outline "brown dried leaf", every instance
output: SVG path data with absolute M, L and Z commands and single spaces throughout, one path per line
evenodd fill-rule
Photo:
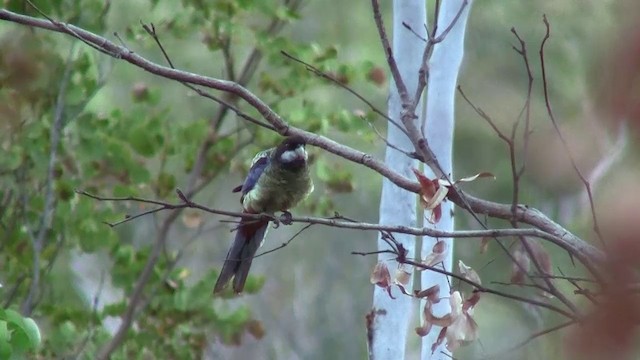
M 441 327 L 447 327 L 451 325 L 453 323 L 454 319 L 451 313 L 448 313 L 441 317 L 436 316 L 432 314 L 428 321 L 433 325 Z
M 485 254 L 488 249 L 489 243 L 492 238 L 490 237 L 484 237 L 481 239 L 480 250 L 480 254 Z
M 397 286 L 404 295 L 410 296 L 412 295 L 408 293 L 403 285 L 399 284 L 396 284 Z M 390 290 L 389 292 L 389 293 L 391 297 Z
M 456 185 L 457 183 L 466 182 L 471 182 L 476 180 L 480 178 L 491 178 L 495 180 L 496 176 L 489 172 L 482 172 L 472 176 L 459 179 L 455 181 Z
M 482 294 L 478 291 L 474 291 L 471 297 L 463 302 L 462 309 L 463 312 L 467 312 L 472 310 L 479 301 L 480 299 L 480 294 Z
M 435 253 L 443 253 L 446 251 L 447 247 L 447 243 L 443 241 L 437 241 L 432 248 L 432 252 Z
M 478 326 L 474 319 L 470 315 L 465 313 L 454 321 L 452 325 L 448 327 L 446 332 L 447 344 L 447 349 L 452 352 L 461 346 L 466 345 L 476 340 L 478 336 Z
M 446 197 L 448 193 L 448 189 L 442 186 L 438 186 L 434 194 L 430 195 L 421 194 L 421 203 L 422 207 L 426 210 L 434 210 L 439 207 Z
M 422 263 L 427 266 L 433 266 L 443 261 L 444 259 L 444 254 L 438 254 L 432 253 L 426 256 Z M 422 268 L 418 270 L 427 270 Z
M 185 226 L 186 227 L 192 229 L 200 227 L 203 221 L 203 218 L 201 212 L 197 211 L 189 210 L 185 210 L 183 215 L 182 217 L 182 221 Z
M 520 244 L 518 244 L 516 249 L 513 254 L 514 261 L 512 264 L 512 268 L 511 283 L 516 284 L 522 284 L 525 282 L 525 278 L 530 268 L 530 260 L 526 253 Z
M 433 197 L 437 191 L 438 183 L 428 178 L 419 170 L 414 168 L 413 171 L 417 179 L 421 186 L 421 195 L 425 196 L 429 198 Z
M 470 281 L 480 285 L 481 284 L 481 280 L 479 276 L 475 270 L 470 267 L 466 265 L 465 265 L 460 259 L 458 263 L 459 271 L 464 278 Z
M 448 193 L 448 188 L 444 186 L 440 186 L 440 183 L 438 179 L 431 180 L 425 176 L 417 169 L 412 169 L 421 186 L 420 197 L 420 203 L 423 208 L 431 211 L 431 215 L 427 220 L 433 224 L 437 223 L 440 220 L 442 211 L 440 205 L 445 199 Z
M 446 329 L 445 335 L 447 340 L 447 348 L 449 351 L 453 351 L 459 347 L 467 344 L 477 339 L 477 324 L 471 316 L 471 312 L 472 308 L 465 309 L 460 292 L 456 291 L 450 295 L 451 314 L 453 321 Z
M 386 290 L 391 298 L 395 299 L 391 292 L 391 276 L 388 268 L 386 264 L 382 262 L 378 262 L 375 267 L 370 277 L 371 283 L 376 285 Z
M 387 266 L 384 262 L 379 261 L 374 268 L 371 274 L 370 279 L 371 283 L 381 287 L 386 288 L 390 287 L 391 281 L 391 276 L 389 270 Z
M 546 275 L 552 275 L 552 265 L 550 257 L 548 253 L 538 240 L 533 240 L 528 238 L 524 238 L 524 239 L 531 250 L 533 256 L 539 266 L 541 271 Z
M 427 336 L 431 329 L 430 325 L 429 327 L 427 327 L 421 326 L 415 328 L 416 334 L 421 337 Z
M 440 204 L 431 211 L 431 216 L 428 218 L 427 219 L 431 224 L 435 224 L 439 222 L 441 218 L 442 212 Z
M 426 301 L 424 306 L 423 309 L 423 321 L 421 326 L 416 328 L 415 330 L 417 334 L 418 335 L 422 337 L 427 336 L 430 331 L 432 327 L 432 324 L 428 321 L 427 320 L 431 313 L 432 302 Z
M 440 300 L 440 288 L 438 284 L 435 285 L 430 287 L 430 288 L 422 290 L 415 290 L 414 293 L 415 297 L 420 298 L 425 298 L 432 303 L 438 303 Z
M 245 325 L 246 331 L 250 334 L 256 339 L 261 339 L 265 336 L 266 332 L 266 331 L 263 325 L 260 321 L 256 320 L 249 320 Z
M 446 255 L 447 246 L 446 242 L 442 241 L 437 241 L 434 245 L 431 253 L 426 256 L 423 260 L 422 263 L 427 266 L 433 266 L 443 261 Z M 425 270 L 424 268 L 420 270 Z
M 409 282 L 411 278 L 411 272 L 407 267 L 405 264 L 399 264 L 397 269 L 395 273 L 394 282 L 396 284 L 406 286 Z
M 423 322 L 421 326 L 416 329 L 416 333 L 421 336 L 424 336 L 428 334 L 433 326 L 437 326 L 445 328 L 453 323 L 453 319 L 451 313 L 449 313 L 441 317 L 437 316 L 432 313 L 432 307 L 433 303 L 427 299 L 423 308 Z
M 385 84 L 386 80 L 386 75 L 385 71 L 382 67 L 378 66 L 376 66 L 371 68 L 367 75 L 367 78 L 375 84 L 380 87 Z

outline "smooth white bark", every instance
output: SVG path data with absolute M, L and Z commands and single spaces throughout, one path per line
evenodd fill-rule
M 460 17 L 443 42 L 435 45 L 430 62 L 430 72 L 427 90 L 426 122 L 425 127 L 426 137 L 431 148 L 445 173 L 452 177 L 452 160 L 454 121 L 454 102 L 458 76 L 464 52 L 464 36 L 471 2 L 470 0 Z M 440 327 L 434 327 L 429 334 L 422 339 L 422 359 L 452 359 L 446 352 L 445 343 L 432 352 L 431 347 L 435 342 L 440 331 Z M 438 35 L 444 31 L 454 19 L 464 1 L 460 0 L 441 1 L 441 8 L 438 20 Z M 448 282 L 445 276 L 434 272 L 424 271 L 421 276 L 421 288 L 428 288 L 436 284 L 440 284 L 441 296 L 448 296 L 450 290 Z M 454 227 L 454 221 L 452 213 L 453 207 L 450 201 L 442 205 L 442 218 L 434 227 L 438 229 L 451 231 Z M 447 242 L 447 255 L 444 261 L 444 265 L 447 270 L 452 270 L 453 254 L 453 239 L 447 238 L 438 240 Z M 422 243 L 421 253 L 423 257 L 430 253 L 437 239 L 425 237 Z M 449 301 L 441 301 L 433 307 L 434 314 L 441 315 L 450 312 Z M 424 173 L 432 179 L 434 175 L 430 169 L 426 168 Z M 425 220 L 425 226 L 430 225 Z
M 392 292 L 395 299 L 391 299 L 386 290 L 376 287 L 374 291 L 373 305 L 375 316 L 372 328 L 373 336 L 370 346 L 370 357 L 376 360 L 398 360 L 404 358 L 409 323 L 416 314 L 412 310 L 414 303 L 410 297 L 402 295 L 396 286 Z M 402 22 L 408 23 L 416 32 L 423 32 L 426 19 L 425 0 L 395 0 L 393 4 L 393 53 L 402 77 L 410 94 L 415 94 L 424 44 L 419 38 L 403 27 Z M 380 223 L 412 226 L 416 225 L 416 195 L 396 186 L 388 180 L 384 178 L 380 206 Z M 387 147 L 385 161 L 388 166 L 408 178 L 414 177 L 411 169 L 417 166 L 416 162 L 397 150 Z M 413 147 L 408 137 L 394 126 L 389 123 L 387 137 L 390 143 L 408 151 L 413 151 Z M 388 115 L 399 122 L 402 108 L 396 85 L 391 81 L 388 108 Z M 415 256 L 415 236 L 396 234 L 395 237 L 410 251 L 409 256 Z M 387 254 L 381 254 L 378 259 L 386 262 L 393 276 L 398 264 Z M 378 248 L 382 250 L 388 248 L 385 242 L 378 238 Z M 418 114 L 422 112 L 422 104 L 417 109 Z M 406 291 L 412 292 L 411 282 Z

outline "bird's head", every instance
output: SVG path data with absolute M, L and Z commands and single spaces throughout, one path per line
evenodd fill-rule
M 308 158 L 308 155 L 305 149 L 305 140 L 299 136 L 292 136 L 286 138 L 278 145 L 274 154 L 274 160 L 281 164 L 283 167 L 291 169 L 298 169 L 305 166 Z

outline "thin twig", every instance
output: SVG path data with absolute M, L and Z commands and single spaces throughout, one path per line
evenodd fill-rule
M 160 66 L 134 53 L 129 52 L 103 37 L 69 24 L 64 25 L 74 32 L 69 32 L 49 21 L 15 13 L 4 9 L 0 9 L 0 20 L 8 21 L 67 34 L 84 40 L 110 51 L 106 52 L 115 58 L 121 59 L 149 72 L 168 79 L 186 82 L 231 93 L 245 100 L 252 106 L 282 135 L 298 135 L 304 138 L 307 143 L 324 149 L 347 160 L 360 164 L 377 172 L 401 188 L 417 193 L 421 190 L 417 181 L 409 179 L 393 171 L 381 161 L 367 154 L 324 137 L 291 126 L 255 95 L 239 84 Z M 604 256 L 601 251 L 587 243 L 534 208 L 519 206 L 517 212 L 518 221 L 538 228 L 560 239 L 596 277 L 601 277 L 594 264 L 603 260 Z M 463 209 L 501 219 L 512 220 L 513 214 L 510 204 L 504 204 L 478 199 L 458 189 L 449 193 L 448 198 Z
M 427 41 L 427 39 L 421 35 L 416 31 L 407 23 L 403 21 L 402 23 L 403 27 L 404 27 L 417 37 L 417 38 L 426 43 Z M 427 30 L 426 28 L 426 33 L 429 34 L 428 28 Z
M 555 326 L 537 332 L 532 334 L 525 340 L 520 343 L 504 353 L 510 353 L 520 349 L 527 344 L 532 341 L 540 337 L 551 333 L 567 327 L 578 323 L 578 320 L 573 319 Z M 494 358 L 503 358 L 503 356 L 497 356 Z
M 262 256 L 279 250 L 285 247 L 291 243 L 296 237 L 309 228 L 314 224 L 308 224 L 305 226 L 297 232 L 290 238 L 285 242 L 284 242 L 279 246 L 275 248 L 268 250 L 254 256 L 253 257 L 254 259 Z
M 90 340 L 94 337 L 97 323 L 98 315 L 98 309 L 100 300 L 104 285 L 105 279 L 105 274 L 103 270 L 100 275 L 100 278 L 97 290 L 93 298 L 92 305 L 91 319 L 90 320 L 89 329 L 86 335 L 78 347 L 73 357 L 74 358 L 79 360 Z
M 512 228 L 498 229 L 476 230 L 445 231 L 428 227 L 418 227 L 383 225 L 373 223 L 359 222 L 341 217 L 320 218 L 316 217 L 299 217 L 295 216 L 290 219 L 292 223 L 299 223 L 314 224 L 347 229 L 361 230 L 382 231 L 389 233 L 399 233 L 420 236 L 428 236 L 436 238 L 473 238 L 526 236 L 539 238 L 547 240 L 562 248 L 567 248 L 562 239 L 535 228 L 522 228 L 516 229 Z M 76 190 L 77 193 L 100 201 L 109 201 L 122 202 L 131 201 L 159 206 L 151 210 L 143 211 L 143 215 L 165 210 L 178 210 L 188 208 L 198 209 L 213 214 L 246 219 L 259 220 L 265 219 L 285 224 L 288 219 L 275 217 L 267 214 L 250 214 L 210 208 L 187 199 L 183 192 L 178 189 L 179 198 L 184 201 L 180 203 L 171 203 L 162 201 L 130 196 L 124 197 L 105 197 L 93 194 L 80 190 Z M 124 220 L 113 223 L 105 223 L 110 226 L 116 226 L 125 222 L 132 218 L 138 218 L 140 215 L 127 216 Z
M 406 86 L 402 78 L 392 51 L 392 48 L 389 41 L 384 24 L 381 13 L 378 0 L 371 0 L 374 18 L 378 32 L 390 71 L 392 76 L 402 103 L 409 103 L 411 100 Z
M 484 287 L 484 286 L 466 278 L 461 275 L 432 266 L 429 266 L 423 263 L 408 259 L 403 260 L 405 261 L 397 261 L 399 262 L 414 266 L 421 269 L 433 271 L 445 275 L 449 276 L 474 287 L 474 291 L 492 294 L 536 306 L 548 309 L 575 321 L 576 317 L 575 314 L 570 313 L 554 305 L 533 299 L 524 297 L 518 295 L 507 293 L 493 289 Z
M 560 129 L 555 117 L 550 101 L 546 71 L 544 51 L 545 44 L 550 37 L 550 25 L 545 14 L 543 17 L 543 21 L 546 30 L 545 35 L 541 43 L 539 53 L 540 57 L 544 98 L 548 116 L 551 121 L 562 144 L 570 160 L 572 167 L 583 184 L 586 190 L 589 201 L 593 224 L 593 230 L 602 245 L 606 247 L 606 244 L 600 230 L 595 207 L 591 186 L 588 180 L 579 169 L 571 150 L 565 138 Z
M 415 152 L 411 153 L 407 151 L 400 148 L 389 141 L 386 137 L 382 135 L 372 122 L 366 119 L 365 116 L 360 116 L 358 117 L 362 120 L 368 125 L 381 141 L 389 147 L 401 153 L 410 158 L 416 159 L 418 158 Z
M 33 310 L 33 302 L 40 285 L 40 257 L 45 241 L 45 237 L 51 225 L 55 213 L 56 199 L 54 194 L 55 168 L 57 161 L 58 150 L 63 123 L 67 87 L 70 79 L 76 42 L 74 40 L 70 47 L 63 75 L 60 84 L 53 118 L 54 120 L 50 130 L 50 148 L 44 194 L 44 207 L 38 225 L 37 234 L 32 234 L 33 260 L 33 272 L 30 287 L 26 297 L 21 307 L 21 311 L 24 316 L 29 316 Z
M 407 130 L 398 122 L 386 114 L 363 96 L 352 88 L 312 65 L 300 59 L 293 56 L 285 51 L 281 51 L 281 54 L 287 58 L 293 61 L 304 65 L 307 70 L 320 77 L 328 80 L 347 91 L 367 105 L 374 112 L 388 121 L 406 135 L 408 136 Z
M 244 119 L 261 127 L 274 131 L 274 127 L 259 120 L 243 112 L 228 102 L 220 98 L 206 92 L 187 82 L 181 82 L 181 84 L 194 91 L 201 96 L 208 98 L 231 110 L 239 116 Z M 141 22 L 141 25 L 146 32 L 152 37 L 161 51 L 165 59 L 171 68 L 176 69 L 168 54 L 161 42 L 156 32 L 154 24 L 146 24 Z
M 520 48 L 512 47 L 516 52 L 522 56 L 528 80 L 527 89 L 527 93 L 525 103 L 521 112 L 524 112 L 525 120 L 525 125 L 523 133 L 523 152 L 521 160 L 521 166 L 518 172 L 518 177 L 521 177 L 525 171 L 529 145 L 531 130 L 530 126 L 531 104 L 531 99 L 534 80 L 529 61 L 526 44 L 522 38 L 521 38 L 514 27 L 511 31 L 520 43 Z M 520 119 L 521 115 L 517 117 Z

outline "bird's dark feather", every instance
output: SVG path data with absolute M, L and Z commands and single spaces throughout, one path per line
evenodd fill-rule
M 233 278 L 233 288 L 235 293 L 240 293 L 242 292 L 254 257 L 264 238 L 269 222 L 268 220 L 242 219 L 236 233 L 235 238 L 230 248 L 219 276 L 214 288 L 214 294 L 220 293 Z
M 270 160 L 268 156 L 265 156 L 260 158 L 252 165 L 246 178 L 242 186 L 241 190 L 243 195 L 244 195 L 253 189 L 258 180 L 268 165 Z

